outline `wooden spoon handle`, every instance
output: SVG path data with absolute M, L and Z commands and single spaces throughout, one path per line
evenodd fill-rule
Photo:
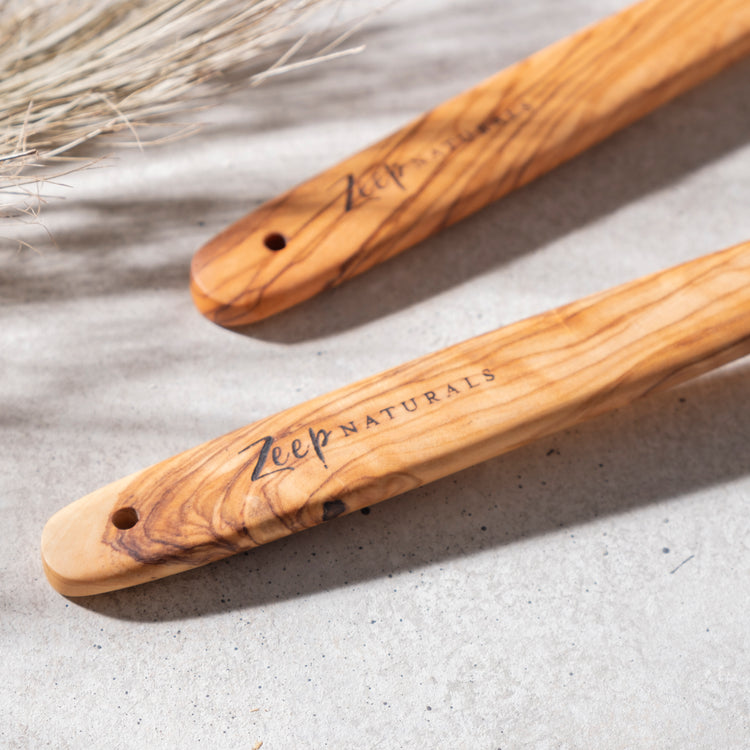
M 264 419 L 100 489 L 59 511 L 44 528 L 41 553 L 50 583 L 65 595 L 88 595 L 151 580 L 226 557 L 372 504 L 444 476 L 701 373 L 750 351 L 750 246 L 747 242 L 447 348 Z
M 258 208 L 209 242 L 193 258 L 190 284 L 196 306 L 209 318 L 225 326 L 244 325 L 283 310 L 353 276 L 398 253 L 544 173 L 712 75 L 750 51 L 750 3 L 745 0 L 647 0 L 543 50 L 429 112 L 387 138 Z

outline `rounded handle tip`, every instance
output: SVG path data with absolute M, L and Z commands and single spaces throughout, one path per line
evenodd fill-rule
M 163 562 L 157 565 L 145 563 L 128 554 L 123 546 L 115 543 L 120 536 L 138 531 L 139 519 L 138 512 L 120 499 L 120 491 L 129 484 L 132 478 L 126 477 L 80 499 L 61 509 L 49 519 L 42 532 L 40 549 L 43 568 L 47 579 L 54 589 L 65 596 L 80 597 L 112 591 L 152 580 L 181 571 L 192 566 L 174 562 Z

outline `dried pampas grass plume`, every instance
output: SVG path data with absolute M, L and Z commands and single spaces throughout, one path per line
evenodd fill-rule
M 40 184 L 81 166 L 74 149 L 98 136 L 128 130 L 131 142 L 141 143 L 139 133 L 144 124 L 152 125 L 217 93 L 203 85 L 209 81 L 224 85 L 222 75 L 244 68 L 253 82 L 293 68 L 357 51 L 338 47 L 354 27 L 315 54 L 299 55 L 312 32 L 298 32 L 299 38 L 280 57 L 278 51 L 293 25 L 307 29 L 310 14 L 324 6 L 339 5 L 325 0 L 6 0 L 0 5 L 0 159 L 0 219 L 35 216 L 41 203 Z

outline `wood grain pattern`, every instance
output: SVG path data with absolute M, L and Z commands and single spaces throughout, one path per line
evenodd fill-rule
M 750 352 L 750 246 L 749 242 L 616 288 L 467 341 L 279 413 L 169 459 L 97 491 L 59 511 L 46 525 L 41 543 L 44 566 L 52 585 L 66 595 L 87 595 L 151 580 L 231 555 L 359 509 L 434 480 L 694 376 Z
M 336 285 L 389 258 L 544 173 L 712 75 L 750 51 L 750 3 L 745 0 L 647 0 L 543 50 L 429 112 L 387 138 L 264 205 L 227 229 L 196 253 L 191 267 L 191 289 L 196 306 L 208 317 L 225 326 L 240 326 L 264 318 Z

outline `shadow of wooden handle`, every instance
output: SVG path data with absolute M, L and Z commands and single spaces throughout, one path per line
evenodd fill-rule
M 224 326 L 239 326 L 262 319 L 333 287 L 404 250 L 578 154 L 750 52 L 750 3 L 744 0 L 645 0 L 528 58 L 432 110 L 389 137 L 276 198 L 235 223 L 198 251 L 191 264 L 191 288 L 195 303 L 203 314 Z
M 747 242 L 463 342 L 251 424 L 102 488 L 59 511 L 44 528 L 41 547 L 46 574 L 54 587 L 67 596 L 87 595 L 133 585 L 208 563 L 327 521 L 437 479 L 694 376 L 750 352 L 750 246 Z

